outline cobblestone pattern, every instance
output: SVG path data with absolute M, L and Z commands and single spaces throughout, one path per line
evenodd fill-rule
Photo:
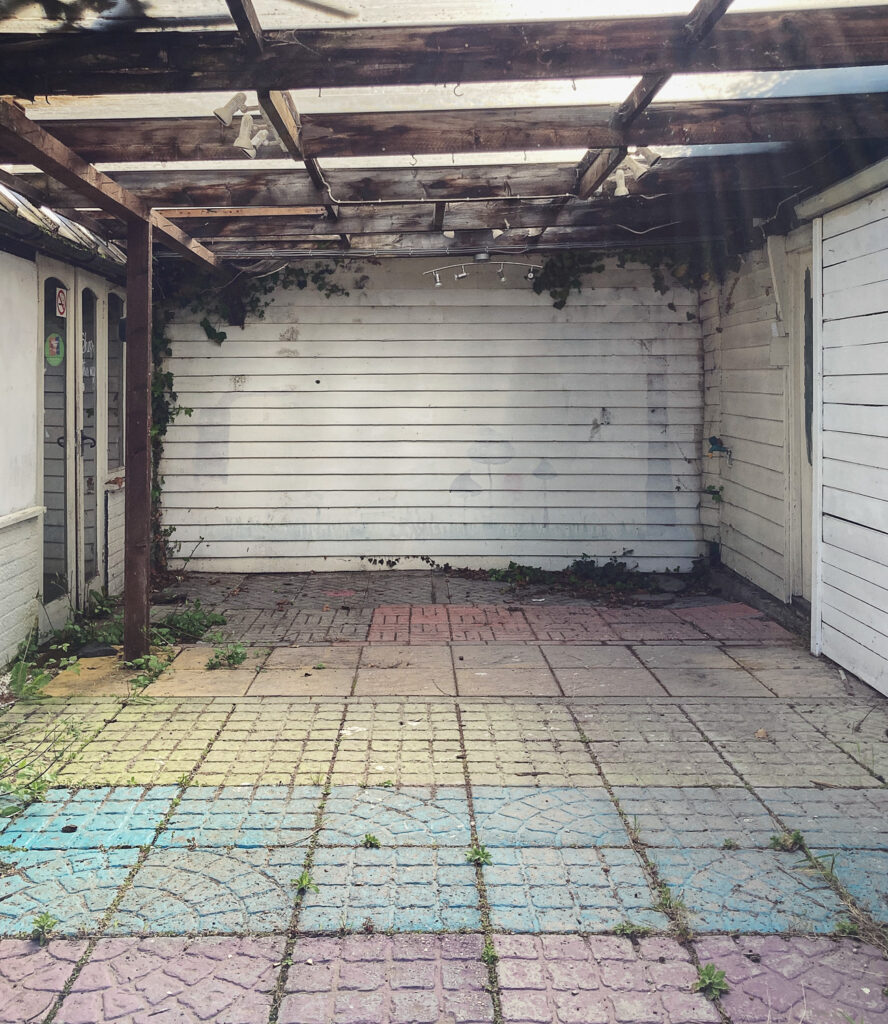
M 798 1024 L 809 1021 L 819 1024 L 846 1024 L 850 1021 L 880 1024 L 888 1023 L 888 996 L 884 993 L 888 980 L 888 963 L 877 950 L 858 941 L 806 937 L 746 936 L 736 937 L 720 936 L 698 940 L 693 944 L 701 963 L 714 963 L 725 972 L 730 991 L 719 1002 L 732 1021 L 744 1024 Z
M 122 846 L 134 847 L 149 844 L 176 794 L 176 786 L 159 786 L 148 789 L 130 787 L 87 789 L 74 793 L 65 789 L 50 789 L 43 800 L 32 804 L 0 833 L 0 845 L 8 845 L 37 850 L 64 850 L 106 848 Z
M 64 1001 L 56 1020 L 61 1024 L 96 1024 L 101 1021 L 127 1024 L 160 1021 L 188 1024 L 211 1021 L 223 1024 L 258 1024 L 267 1020 L 284 945 L 284 937 L 210 938 L 187 939 L 170 937 L 136 938 L 101 939 Z
M 888 926 L 888 852 L 883 851 L 849 850 L 826 850 L 816 849 L 814 853 L 824 859 L 825 865 L 834 869 L 841 883 L 850 893 L 858 904 L 865 909 L 877 920 Z
M 364 929 L 430 932 L 445 930 L 479 930 L 481 922 L 474 867 L 466 862 L 464 849 L 440 848 L 357 849 L 317 848 L 311 874 L 320 891 L 305 893 L 299 921 L 300 930 L 311 932 L 334 932 L 342 928 L 357 931 Z
M 108 929 L 109 934 L 126 935 L 157 933 L 180 935 L 208 933 L 242 934 L 281 931 L 288 927 L 295 893 L 290 881 L 300 875 L 306 854 L 305 847 L 295 846 L 275 849 L 152 849 L 114 913 Z
M 1 860 L 12 869 L 11 873 L 0 875 L 0 935 L 30 935 L 36 915 L 47 912 L 58 921 L 53 930 L 57 935 L 74 935 L 80 932 L 95 932 L 138 857 L 138 849 L 106 851 L 80 850 L 66 852 L 30 850 L 18 852 L 4 852 Z
M 703 932 L 737 931 L 742 932 L 831 932 L 844 913 L 844 908 L 818 871 L 807 867 L 803 854 L 758 850 L 663 849 L 651 848 L 649 854 L 657 867 L 661 878 L 686 904 L 692 930 Z
M 333 938 L 300 938 L 296 942 L 279 1017 L 280 1024 L 442 1024 L 447 1021 L 462 1024 L 488 1024 L 494 1020 L 491 998 L 487 991 L 487 972 L 480 959 L 483 938 L 478 935 L 425 936 L 373 936 Z
M 729 641 L 738 640 L 747 643 L 752 640 L 769 641 L 796 642 L 796 637 L 762 613 L 751 607 L 740 603 L 724 603 L 676 610 L 675 614 L 684 621 L 692 624 L 713 639 Z
M 475 740 L 467 737 L 465 741 L 465 757 L 472 786 L 491 786 L 596 787 L 603 786 L 603 781 L 584 743 L 579 740 Z
M 430 787 L 404 787 L 398 790 L 383 788 L 334 787 L 326 803 L 319 843 L 329 846 L 356 846 L 369 834 L 375 835 L 382 847 L 403 846 L 449 846 L 468 847 L 471 837 L 468 802 L 464 788 L 440 787 L 434 793 Z
M 494 942 L 500 958 L 498 969 L 504 1018 L 511 1024 L 622 1024 L 626 1022 L 655 1022 L 659 1024 L 716 1024 L 720 1019 L 717 1009 L 701 995 L 689 991 L 698 974 L 687 953 L 676 941 L 665 938 L 643 938 L 635 948 L 628 939 L 606 936 L 512 936 L 497 936 Z
M 492 923 L 495 930 L 522 932 L 606 932 L 625 921 L 656 928 L 666 928 L 666 917 L 650 908 L 654 900 L 639 859 L 633 851 L 624 849 L 570 849 L 498 848 L 493 855 L 493 864 L 483 869 Z
M 756 797 L 744 789 L 730 788 L 689 787 L 685 788 L 655 787 L 636 788 L 619 786 L 614 791 L 622 809 L 638 830 L 642 842 L 650 846 L 680 848 L 720 848 L 727 842 L 743 848 L 769 848 L 770 837 L 778 830 L 771 817 Z
M 84 941 L 55 940 L 43 948 L 28 939 L 2 939 L 0 943 L 0 1024 L 20 1024 L 43 1019 L 61 993 L 76 963 L 85 951 L 88 944 Z
M 798 705 L 798 713 L 848 754 L 858 760 L 884 784 L 888 783 L 888 707 L 883 700 L 870 698 L 867 702 L 845 700 L 840 703 L 819 703 L 812 705 Z
M 841 789 L 831 788 L 827 790 L 788 788 L 769 791 L 764 795 L 769 808 L 780 817 L 788 829 L 801 831 L 810 847 L 888 850 L 888 789 Z
M 577 787 L 543 788 L 474 786 L 473 802 L 479 841 L 488 847 L 516 847 L 629 846 L 628 836 L 609 796 L 603 792 L 592 793 Z
M 478 703 L 467 702 L 461 703 L 461 718 L 466 742 L 486 742 L 494 739 L 500 742 L 541 741 L 575 742 L 580 739 L 580 733 L 568 707 L 552 703 L 511 700 L 507 702 Z
M 301 786 L 291 790 L 283 786 L 259 786 L 252 787 L 192 787 L 185 790 L 178 805 L 156 843 L 159 848 L 197 846 L 203 848 L 233 847 L 242 848 L 259 848 L 307 844 L 313 830 L 322 792 L 320 786 Z

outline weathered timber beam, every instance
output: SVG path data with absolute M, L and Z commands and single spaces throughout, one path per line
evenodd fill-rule
M 219 261 L 208 249 L 196 242 L 161 216 L 153 218 L 148 204 L 83 159 L 27 117 L 16 105 L 0 98 L 0 143 L 24 162 L 33 164 L 89 202 L 129 223 L 134 220 L 152 223 L 155 231 L 166 246 L 197 262 L 216 267 Z
M 229 11 L 243 42 L 247 54 L 254 59 L 260 57 L 263 51 L 263 31 L 251 0 L 226 0 Z
M 252 59 L 240 34 L 230 31 L 74 32 L 40 35 L 5 34 L 0 44 L 0 94 L 24 96 L 243 89 L 283 89 L 633 75 L 681 69 L 690 72 L 809 68 L 888 63 L 888 23 L 883 5 L 873 4 L 847 8 L 736 12 L 725 16 L 691 55 L 687 51 L 686 16 L 602 19 L 511 24 L 264 31 L 262 60 Z
M 639 146 L 727 144 L 834 139 L 880 138 L 888 135 L 888 92 L 820 97 L 769 98 L 653 104 L 623 133 L 610 127 L 611 106 L 583 106 L 349 114 L 301 114 L 300 150 L 315 158 L 450 153 L 571 148 L 588 144 L 605 148 L 622 141 Z M 54 120 L 44 124 L 54 136 L 91 162 L 181 161 L 248 158 L 232 146 L 231 130 L 223 128 L 214 117 L 199 118 L 153 119 Z

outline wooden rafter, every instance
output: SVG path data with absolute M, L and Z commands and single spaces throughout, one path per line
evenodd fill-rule
M 183 90 L 281 89 L 569 78 L 660 73 L 678 68 L 691 73 L 744 70 L 780 70 L 888 63 L 888 27 L 883 6 L 874 4 L 847 8 L 736 12 L 723 18 L 703 43 L 687 55 L 687 16 L 603 19 L 512 24 L 264 31 L 262 60 L 254 60 L 240 34 L 228 31 L 72 32 L 36 36 L 5 34 L 0 42 L 0 94 L 18 95 L 171 92 Z

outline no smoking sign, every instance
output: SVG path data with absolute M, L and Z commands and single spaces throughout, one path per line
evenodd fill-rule
M 66 318 L 67 314 L 67 291 L 63 288 L 56 288 L 56 312 L 58 317 L 62 318 Z

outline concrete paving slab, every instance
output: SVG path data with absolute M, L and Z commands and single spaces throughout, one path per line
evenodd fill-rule
M 661 668 L 652 668 L 653 673 L 670 695 L 678 697 L 774 697 L 772 693 L 754 677 L 743 669 L 735 668 Z
M 353 668 L 340 669 L 326 668 L 322 670 L 264 669 L 256 675 L 247 692 L 248 696 L 320 697 L 341 697 L 348 696 L 352 690 L 355 672 Z
M 449 673 L 452 669 L 450 651 L 449 647 L 390 645 L 365 645 L 361 650 L 360 665 L 362 669 L 423 669 Z
M 214 646 L 224 647 L 224 645 L 203 644 L 198 646 L 183 647 L 172 661 L 168 671 L 202 671 L 207 669 L 207 662 L 214 657 Z M 258 648 L 246 648 L 246 659 L 242 664 L 244 668 L 256 668 L 264 662 L 270 652 L 266 646 Z M 225 668 L 221 668 L 210 671 L 228 672 L 233 670 Z
M 888 852 L 881 850 L 840 850 L 813 848 L 812 852 L 836 873 L 841 883 L 850 893 L 856 902 L 881 924 L 888 925 Z
M 197 786 L 313 786 L 322 785 L 327 776 L 335 748 L 335 739 L 308 740 L 231 738 L 220 738 L 213 745 L 193 777 L 193 784 Z
M 798 714 L 876 776 L 884 784 L 888 783 L 888 705 L 883 699 L 871 698 L 865 702 L 845 699 L 840 702 L 823 702 L 811 705 L 797 705 Z
M 178 1024 L 196 1024 L 209 1020 L 227 1024 L 256 1024 L 267 1019 L 284 946 L 284 937 L 218 938 L 100 938 L 87 964 L 76 979 L 57 1016 L 58 1024 L 94 1024 L 99 1021 L 132 1024 L 159 1020 L 174 1021 Z
M 381 848 L 409 846 L 456 846 L 465 849 L 471 844 L 471 837 L 468 802 L 464 788 L 439 786 L 434 791 L 431 787 L 407 786 L 399 788 L 333 786 L 326 803 L 319 843 L 326 846 L 359 846 L 368 833 L 377 838 Z
M 356 669 L 362 649 L 359 645 L 330 644 L 326 645 L 287 647 L 275 647 L 268 656 L 263 667 L 265 671 L 276 670 L 312 671 L 317 664 L 324 664 L 328 670 L 337 669 Z
M 661 645 L 657 646 L 637 646 L 633 648 L 635 654 L 644 665 L 654 669 L 738 669 L 737 662 L 721 648 L 709 645 L 692 647 L 687 645 Z
M 306 847 L 313 832 L 322 791 L 321 786 L 301 786 L 291 789 L 285 786 L 224 786 L 216 788 L 197 786 L 186 789 L 166 826 L 155 844 L 157 848 L 217 848 L 221 847 L 256 848 L 299 845 Z
M 847 698 L 847 688 L 862 687 L 862 684 L 843 683 L 837 673 L 832 677 L 826 678 L 819 674 L 810 676 L 804 669 L 775 669 L 769 670 L 759 669 L 753 671 L 754 676 L 779 697 L 807 699 L 814 698 L 840 699 Z
M 667 849 L 650 848 L 649 855 L 656 864 L 661 879 L 685 903 L 691 928 L 697 932 L 724 932 L 729 931 L 771 933 L 792 931 L 798 933 L 832 933 L 838 920 L 847 915 L 845 908 L 820 874 L 807 868 L 804 854 L 758 850 Z
M 196 935 L 208 933 L 247 934 L 285 931 L 289 925 L 295 894 L 291 881 L 302 873 L 306 850 L 302 845 L 272 849 L 152 849 L 114 913 L 107 929 L 108 935 L 138 935 L 145 934 Z
M 727 842 L 741 848 L 769 849 L 770 838 L 779 830 L 759 800 L 745 789 L 737 788 L 686 787 L 682 788 L 655 786 L 641 788 L 618 786 L 613 789 L 623 811 L 639 832 L 641 841 L 648 846 L 679 848 L 721 848 Z
M 561 691 L 549 669 L 497 668 L 456 669 L 457 684 L 461 697 L 481 696 L 556 697 L 561 695 Z
M 95 932 L 139 856 L 138 848 L 104 851 L 90 850 L 56 851 L 29 850 L 4 852 L 1 860 L 13 870 L 8 874 L 0 874 L 0 935 L 29 936 L 32 930 L 34 917 L 47 911 L 58 921 L 53 930 L 59 936 L 77 935 L 82 932 Z
M 256 674 L 256 669 L 180 670 L 170 669 L 149 686 L 145 692 L 150 697 L 240 697 L 245 695 Z
M 526 848 L 497 848 L 493 853 L 493 863 L 483 869 L 493 929 L 525 933 L 546 932 L 557 933 L 610 931 L 621 922 L 628 921 L 648 927 L 664 929 L 669 925 L 665 917 L 652 909 L 654 898 L 637 855 L 628 849 L 544 849 Z
M 501 668 L 530 669 L 546 669 L 547 665 L 539 646 L 531 644 L 518 644 L 499 643 L 492 645 L 483 645 L 465 644 L 453 649 L 453 663 L 456 669 L 478 669 Z
M 281 1024 L 356 1024 L 366 1020 L 378 1024 L 435 1024 L 452 1021 L 461 1024 L 490 1024 L 494 1019 L 492 1001 L 487 991 L 488 973 L 480 958 L 484 938 L 479 935 L 355 935 L 338 938 L 300 937 L 296 942 L 278 1019 Z
M 531 742 L 539 740 L 575 741 L 579 739 L 579 732 L 568 708 L 560 704 L 547 701 L 511 700 L 507 702 L 491 701 L 478 701 L 467 698 L 459 701 L 463 732 L 466 742 L 494 740 L 501 742 Z
M 75 665 L 55 676 L 43 690 L 44 694 L 49 697 L 63 698 L 71 696 L 125 696 L 129 689 L 128 680 L 135 674 L 133 670 L 124 668 L 122 654 L 114 656 L 87 658 L 80 658 Z
M 256 698 L 235 704 L 219 736 L 219 741 L 260 740 L 334 740 L 338 735 L 345 703 L 341 700 L 320 698 L 309 702 Z
M 564 1022 L 591 1022 L 598 1023 L 655 1021 L 659 1024 L 717 1024 L 720 1020 L 717 1009 L 704 996 L 689 991 L 698 974 L 687 953 L 676 941 L 665 937 L 641 939 L 635 947 L 628 939 L 614 936 L 511 936 L 495 936 L 494 943 L 500 958 L 498 969 L 504 1018 L 512 1024 L 560 1024 Z
M 566 644 L 543 644 L 541 650 L 552 669 L 639 669 L 639 661 L 628 647 L 617 645 Z
M 452 669 L 448 663 L 437 667 L 383 668 L 358 668 L 354 694 L 359 696 L 376 695 L 407 696 L 411 695 L 434 696 L 455 696 L 456 692 Z
M 333 785 L 354 786 L 388 784 L 396 786 L 459 786 L 465 783 L 461 748 L 458 740 L 437 740 L 419 736 L 415 738 L 386 737 L 378 735 L 374 738 L 345 738 L 340 742 L 333 768 L 331 779 Z
M 487 786 L 600 787 L 604 784 L 584 744 L 578 741 L 539 740 L 535 741 L 508 740 L 476 741 L 467 738 L 465 742 L 465 758 L 472 786 Z
M 43 1020 L 61 993 L 77 962 L 86 950 L 87 942 L 56 939 L 43 948 L 29 939 L 2 939 L 0 943 L 0 1024 L 17 1024 Z
M 64 850 L 109 848 L 121 846 L 136 847 L 152 842 L 157 827 L 167 812 L 178 790 L 176 786 L 157 786 L 149 789 L 134 787 L 83 789 L 75 792 L 65 789 L 49 789 L 43 801 L 32 803 L 0 832 L 0 844 L 35 850 Z
M 650 672 L 640 666 L 635 668 L 571 669 L 555 669 L 554 674 L 566 697 L 623 697 L 646 696 L 667 696 L 666 690 L 661 686 Z
M 413 932 L 479 930 L 481 924 L 474 866 L 466 862 L 464 849 L 446 848 L 345 849 L 340 848 L 317 848 L 311 875 L 319 891 L 305 893 L 299 920 L 300 932 L 334 932 L 340 929 Z
M 519 847 L 629 846 L 628 836 L 610 797 L 604 792 L 593 792 L 577 787 L 532 787 L 524 786 L 502 787 L 473 786 L 473 803 L 479 842 L 490 847 Z
M 803 1020 L 825 1024 L 846 1024 L 850 1021 L 883 1024 L 888 1020 L 888 963 L 876 948 L 851 939 L 839 940 L 811 937 L 745 936 L 714 936 L 695 940 L 694 947 L 701 962 L 712 963 L 725 972 L 730 991 L 719 1000 L 731 1020 L 751 1024 L 797 1024 Z
M 888 851 L 888 789 L 858 789 L 832 788 L 825 790 L 797 788 L 763 790 L 761 794 L 767 805 L 785 824 L 789 831 L 799 830 L 810 847 L 825 847 L 845 849 L 871 849 Z

